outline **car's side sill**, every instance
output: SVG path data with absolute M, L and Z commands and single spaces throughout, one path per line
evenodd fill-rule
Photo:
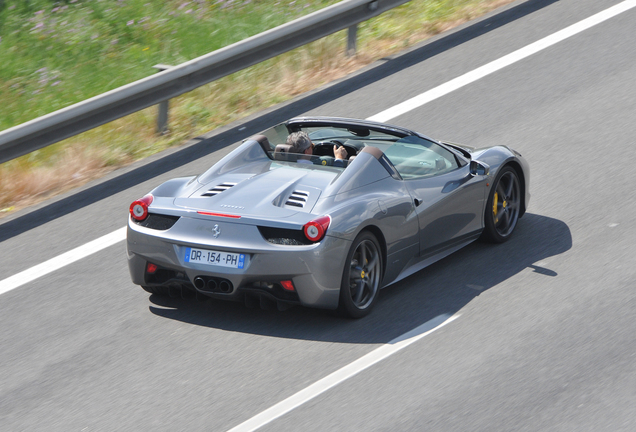
M 442 259 L 477 239 L 483 230 L 478 230 L 449 241 L 433 249 L 429 249 L 422 252 L 419 257 L 417 257 L 414 263 L 406 267 L 393 281 L 386 283 L 383 287 L 389 286 Z

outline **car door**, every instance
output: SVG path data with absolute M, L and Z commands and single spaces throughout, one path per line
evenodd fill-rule
M 452 152 L 438 144 L 430 141 L 421 142 L 414 140 L 414 142 L 398 142 L 384 152 L 400 174 L 411 196 L 418 217 L 419 227 L 420 255 L 432 255 L 475 238 L 483 229 L 483 217 L 486 186 L 486 175 L 472 175 L 468 164 Z

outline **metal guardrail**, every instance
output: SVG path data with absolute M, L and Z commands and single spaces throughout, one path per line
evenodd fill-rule
M 106 123 L 190 91 L 200 86 L 341 30 L 349 28 L 409 1 L 405 0 L 346 0 L 280 26 L 132 83 L 0 132 L 0 164 Z M 348 50 L 356 44 L 351 38 L 350 30 Z

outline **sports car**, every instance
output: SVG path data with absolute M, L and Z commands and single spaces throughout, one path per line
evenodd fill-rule
M 408 129 L 369 121 L 327 117 L 300 117 L 284 122 L 250 138 L 201 175 L 168 180 L 130 205 L 127 233 L 127 256 L 132 281 L 150 293 L 161 295 L 192 295 L 247 302 L 248 306 L 284 309 L 295 304 L 339 311 L 342 315 L 357 318 L 367 315 L 376 303 L 380 289 L 404 278 L 479 238 L 492 242 L 508 241 L 529 202 L 529 166 L 518 152 L 501 145 L 478 149 L 433 139 Z M 286 139 L 294 132 L 307 132 L 312 148 L 297 154 Z M 336 159 L 336 149 L 345 148 L 346 158 Z

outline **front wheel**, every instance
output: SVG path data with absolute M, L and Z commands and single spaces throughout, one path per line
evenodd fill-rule
M 506 241 L 510 237 L 516 226 L 519 217 L 521 204 L 521 196 L 518 175 L 512 167 L 508 166 L 502 169 L 497 176 L 489 195 L 485 212 L 485 226 L 482 238 L 487 241 L 495 243 L 501 243 Z
M 340 293 L 339 310 L 343 315 L 353 318 L 360 318 L 368 314 L 377 300 L 382 276 L 382 256 L 380 247 L 374 235 L 364 230 L 354 240 L 348 253 L 341 283 Z

